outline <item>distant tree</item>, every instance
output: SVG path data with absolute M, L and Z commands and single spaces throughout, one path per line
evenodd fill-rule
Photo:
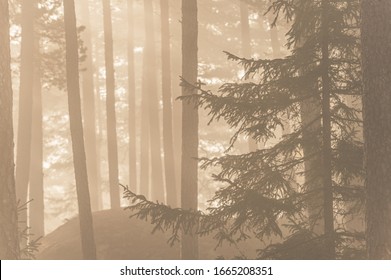
M 0 259 L 19 259 L 19 250 L 18 223 L 14 168 L 13 116 L 12 114 L 13 102 L 13 98 L 11 76 L 10 39 L 9 28 L 10 30 L 8 0 L 0 0 L 0 92 L 0 155 L 0 213 Z
M 159 100 L 157 92 L 157 75 L 155 41 L 153 2 L 153 0 L 144 0 L 144 14 L 145 36 L 145 46 L 143 55 L 145 56 L 144 64 L 145 70 L 143 79 L 146 79 L 144 86 L 144 90 L 143 94 L 148 94 L 149 132 L 150 137 L 151 169 L 151 199 L 165 202 L 165 198 L 164 196 L 165 192 L 163 176 L 163 170 L 161 154 L 161 137 L 160 130 L 159 107 Z
M 198 145 L 199 141 L 198 130 L 198 109 L 193 101 L 189 100 L 183 102 L 182 109 L 182 150 L 181 173 L 181 207 L 184 209 L 191 209 L 195 212 L 198 208 Z M 194 85 L 197 84 L 198 68 L 198 35 L 197 0 L 182 0 L 182 77 L 186 82 Z M 182 232 L 181 247 L 181 259 L 198 259 L 198 238 L 195 231 Z M 182 96 L 190 96 L 196 93 L 195 89 L 183 86 L 182 91 Z
M 117 134 L 116 123 L 115 98 L 115 78 L 114 71 L 113 48 L 112 28 L 111 9 L 110 0 L 102 0 L 103 4 L 104 31 L 105 49 L 106 86 L 106 100 L 107 122 L 107 137 L 108 153 L 109 175 L 110 196 L 111 208 L 119 208 L 120 206 L 119 182 L 118 159 Z
M 19 104 L 18 129 L 16 151 L 16 179 L 17 198 L 23 204 L 27 203 L 28 187 L 29 182 L 31 137 L 32 117 L 32 109 L 34 73 L 34 48 L 35 42 L 34 38 L 35 30 L 35 18 L 37 2 L 34 0 L 30 1 L 22 1 L 21 10 L 21 30 L 20 75 Z M 20 212 L 19 220 L 27 225 L 27 206 Z M 22 243 L 26 244 L 26 239 L 21 239 Z
M 391 80 L 391 51 L 390 47 L 391 39 L 391 24 L 389 17 L 391 10 L 391 1 L 377 1 L 361 0 L 362 23 L 361 27 L 363 79 L 364 88 L 363 103 L 364 110 L 363 115 L 364 125 L 365 153 L 366 192 L 367 196 L 366 207 L 366 219 L 367 255 L 369 259 L 391 259 L 391 175 L 389 171 L 391 166 L 391 153 L 389 152 L 391 140 L 391 94 L 390 90 Z
M 84 59 L 81 66 L 82 90 L 83 96 L 82 100 L 85 137 L 85 141 L 87 165 L 88 177 L 90 185 L 91 203 L 92 210 L 95 211 L 99 210 L 99 206 L 101 203 L 101 194 L 97 171 L 98 160 L 97 159 L 97 151 L 95 111 L 94 73 L 93 58 L 92 40 L 89 3 L 85 0 L 80 1 L 81 12 L 82 16 L 80 22 L 84 27 L 83 32 L 81 32 L 81 39 L 85 48 Z
M 68 103 L 70 122 L 74 168 L 79 212 L 80 222 L 80 231 L 82 251 L 84 259 L 96 259 L 96 253 L 93 226 L 88 180 L 83 131 L 80 94 L 79 81 L 79 65 L 78 42 L 75 9 L 74 0 L 64 0 L 64 15 L 66 43 L 66 65 L 67 81 Z
M 137 189 L 137 169 L 136 162 L 137 164 L 136 141 L 136 91 L 135 74 L 134 41 L 134 0 L 127 0 L 128 16 L 128 48 L 127 52 L 128 60 L 128 113 L 128 122 L 129 144 L 129 183 L 131 187 L 135 190 Z
M 29 205 L 29 223 L 30 233 L 34 239 L 44 236 L 45 233 L 44 228 L 45 223 L 44 214 L 44 186 L 43 163 L 43 123 L 42 100 L 42 84 L 41 80 L 42 74 L 41 66 L 42 62 L 40 43 L 40 38 L 36 35 L 34 47 L 34 53 L 36 62 L 34 69 L 34 84 L 33 89 L 32 112 L 31 148 L 29 182 L 29 200 L 33 200 Z
M 173 142 L 173 130 L 172 107 L 171 69 L 171 57 L 170 34 L 169 0 L 160 0 L 161 20 L 161 41 L 162 77 L 163 125 L 164 164 L 165 168 L 165 178 L 167 194 L 167 204 L 173 207 L 178 206 L 177 199 L 176 176 Z

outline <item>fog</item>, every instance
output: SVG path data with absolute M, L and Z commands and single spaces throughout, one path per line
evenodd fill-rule
M 365 183 L 363 128 L 359 0 L 336 3 L 327 1 L 209 0 L 144 0 L 48 0 L 18 1 L 9 1 L 9 27 L 0 21 L 4 30 L 10 30 L 10 60 L 3 63 L 11 72 L 12 91 L 7 90 L 13 103 L 4 132 L 13 132 L 4 147 L 15 164 L 15 198 L 18 203 L 19 258 L 27 259 L 366 259 Z

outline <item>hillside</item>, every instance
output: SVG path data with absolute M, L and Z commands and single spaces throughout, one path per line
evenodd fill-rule
M 169 233 L 158 232 L 151 234 L 152 230 L 152 226 L 147 222 L 133 218 L 129 220 L 129 211 L 117 210 L 106 210 L 93 213 L 96 245 L 98 259 L 112 260 L 125 259 L 179 259 L 179 246 L 170 247 L 167 243 L 169 237 Z M 39 253 L 36 255 L 37 259 L 67 260 L 72 259 L 81 259 L 81 252 L 79 228 L 79 222 L 78 218 L 74 218 L 58 228 L 54 231 L 46 236 L 42 239 Z M 240 255 L 239 250 L 234 246 L 227 245 L 216 249 L 216 241 L 209 237 L 202 237 L 200 240 L 200 259 L 215 259 L 221 256 L 225 258 L 233 258 Z M 255 248 L 249 244 L 240 244 L 240 251 L 245 252 L 246 256 L 252 259 L 255 255 Z

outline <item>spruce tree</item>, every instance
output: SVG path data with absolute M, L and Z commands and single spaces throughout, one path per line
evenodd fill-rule
M 135 215 L 141 217 L 150 216 L 157 227 L 173 230 L 173 240 L 177 237 L 178 228 L 186 228 L 200 224 L 197 229 L 200 234 L 214 233 L 218 241 L 236 242 L 254 236 L 264 241 L 269 240 L 270 246 L 260 248 L 259 258 L 290 259 L 362 258 L 362 232 L 348 232 L 346 225 L 347 215 L 359 215 L 363 198 L 362 177 L 362 143 L 360 135 L 361 113 L 357 106 L 349 106 L 346 97 L 353 97 L 359 105 L 361 92 L 359 45 L 359 1 L 338 1 L 274 0 L 267 11 L 277 20 L 286 19 L 292 26 L 287 34 L 287 46 L 291 54 L 283 58 L 254 60 L 227 53 L 228 59 L 236 61 L 244 68 L 245 74 L 241 82 L 224 83 L 216 93 L 202 89 L 192 83 L 187 83 L 188 88 L 198 88 L 198 94 L 182 98 L 193 100 L 208 110 L 212 121 L 224 120 L 236 131 L 224 156 L 211 159 L 202 159 L 204 169 L 211 166 L 220 167 L 220 172 L 214 175 L 215 180 L 222 182 L 226 186 L 216 192 L 206 213 L 180 211 L 152 203 L 127 191 L 128 197 L 139 201 L 129 209 L 136 211 Z M 241 155 L 230 154 L 229 150 L 240 135 L 246 135 L 265 144 L 265 148 Z M 313 103 L 314 112 L 303 115 L 303 105 Z M 281 134 L 286 119 L 290 120 L 290 133 Z M 308 169 L 308 160 L 317 159 L 318 164 Z

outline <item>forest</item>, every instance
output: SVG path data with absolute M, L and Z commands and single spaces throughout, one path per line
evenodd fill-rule
M 357 0 L 6 0 L 0 0 L 0 259 L 183 259 L 354 260 L 391 259 L 391 1 Z

